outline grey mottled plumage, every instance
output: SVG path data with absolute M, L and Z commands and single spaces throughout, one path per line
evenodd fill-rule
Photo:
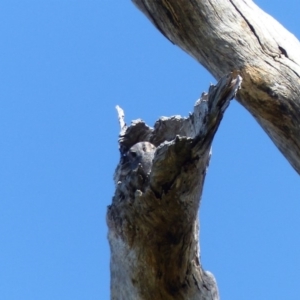
M 139 168 L 144 174 L 148 174 L 151 170 L 152 162 L 156 148 L 154 145 L 148 142 L 140 142 L 133 145 L 127 152 L 123 154 L 121 163 L 118 167 L 115 173 L 115 179 L 116 183 L 124 178 L 130 171 L 134 171 Z
M 148 142 L 139 142 L 132 146 L 126 154 L 127 158 L 128 167 L 132 170 L 136 170 L 140 164 L 146 174 L 150 172 L 152 164 L 152 162 L 156 148 L 154 145 Z

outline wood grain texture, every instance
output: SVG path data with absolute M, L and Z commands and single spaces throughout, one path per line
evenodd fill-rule
M 251 113 L 279 149 L 299 174 L 300 172 L 300 72 L 300 42 L 274 19 L 263 11 L 250 0 L 175 0 L 132 0 L 136 5 L 151 21 L 165 37 L 188 53 L 200 63 L 217 79 L 237 69 L 243 78 L 243 85 L 237 96 L 237 100 Z
M 128 128 L 124 122 L 123 111 L 118 107 L 121 129 L 119 141 L 121 158 L 115 173 L 116 192 L 107 212 L 108 235 L 111 251 L 111 299 L 124 300 L 137 299 L 150 300 L 186 299 L 215 300 L 219 299 L 216 281 L 211 273 L 202 269 L 200 261 L 198 211 L 203 185 L 210 156 L 211 143 L 230 100 L 234 97 L 241 84 L 241 77 L 235 72 L 222 78 L 216 86 L 210 86 L 208 94 L 202 94 L 201 99 L 196 102 L 193 113 L 186 118 L 178 116 L 158 119 L 153 129 L 140 120 L 134 121 Z

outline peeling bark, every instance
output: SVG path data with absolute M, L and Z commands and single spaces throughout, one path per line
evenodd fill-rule
M 243 85 L 236 98 L 254 117 L 273 141 L 297 172 L 300 173 L 300 55 L 300 42 L 274 19 L 249 0 L 195 0 L 191 1 L 183 0 L 132 0 L 142 12 L 146 15 L 165 37 L 192 56 L 198 61 L 217 79 L 237 69 L 243 78 Z
M 186 118 L 178 116 L 159 119 L 152 129 L 140 120 L 136 120 L 128 128 L 125 123 L 123 110 L 117 107 L 121 129 L 119 141 L 121 158 L 115 174 L 116 191 L 112 202 L 107 211 L 108 236 L 111 250 L 111 299 L 125 300 L 136 299 L 150 300 L 186 299 L 215 300 L 219 299 L 216 281 L 211 273 L 203 270 L 200 262 L 198 210 L 206 172 L 210 157 L 211 143 L 230 100 L 234 97 L 241 84 L 241 77 L 236 73 L 231 73 L 223 78 L 196 102 L 193 113 Z

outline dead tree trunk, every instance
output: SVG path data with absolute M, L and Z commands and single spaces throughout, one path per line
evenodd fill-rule
M 243 80 L 243 85 L 236 98 L 254 117 L 273 141 L 297 172 L 300 174 L 300 42 L 274 19 L 263 11 L 250 0 L 196 0 L 192 1 L 182 0 L 131 0 L 138 6 L 160 31 L 164 35 L 172 42 L 180 47 L 203 65 L 217 79 L 234 70 L 239 70 Z
M 240 86 L 241 77 L 235 73 L 224 77 L 216 86 L 211 86 L 208 94 L 203 94 L 194 107 L 194 112 L 188 118 L 174 117 L 158 119 L 153 130 L 140 120 L 135 121 L 127 128 L 124 122 L 122 110 L 118 107 L 121 130 L 119 142 L 121 154 L 121 160 L 115 174 L 116 192 L 107 214 L 107 222 L 109 229 L 109 239 L 111 250 L 111 299 L 126 300 L 143 299 L 147 300 L 190 299 L 219 299 L 217 286 L 212 274 L 201 269 L 198 239 L 199 225 L 197 215 L 205 176 L 210 157 L 211 144 L 224 112 Z
M 243 84 L 237 95 L 237 99 L 256 119 L 299 174 L 300 172 L 300 79 L 300 43 L 277 22 L 262 11 L 251 0 L 133 0 L 159 30 L 172 42 L 194 57 L 218 79 L 222 78 L 217 85 L 210 88 L 208 95 L 203 95 L 195 106 L 194 113 L 187 118 L 174 117 L 157 120 L 153 130 L 140 120 L 134 121 L 130 127 L 126 127 L 121 108 L 119 114 L 121 128 L 120 141 L 121 160 L 115 175 L 116 192 L 107 214 L 108 234 L 111 251 L 111 298 L 128 300 L 133 299 L 202 299 L 219 299 L 217 286 L 212 273 L 202 270 L 199 253 L 198 234 L 199 227 L 197 216 L 206 170 L 209 160 L 211 143 L 229 101 L 237 91 L 243 77 Z

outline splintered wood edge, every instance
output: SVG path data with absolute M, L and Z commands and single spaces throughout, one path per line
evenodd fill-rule
M 120 136 L 126 129 L 125 116 L 124 111 L 119 105 L 115 105 L 117 106 L 115 107 L 117 111 L 119 123 L 120 125 Z

